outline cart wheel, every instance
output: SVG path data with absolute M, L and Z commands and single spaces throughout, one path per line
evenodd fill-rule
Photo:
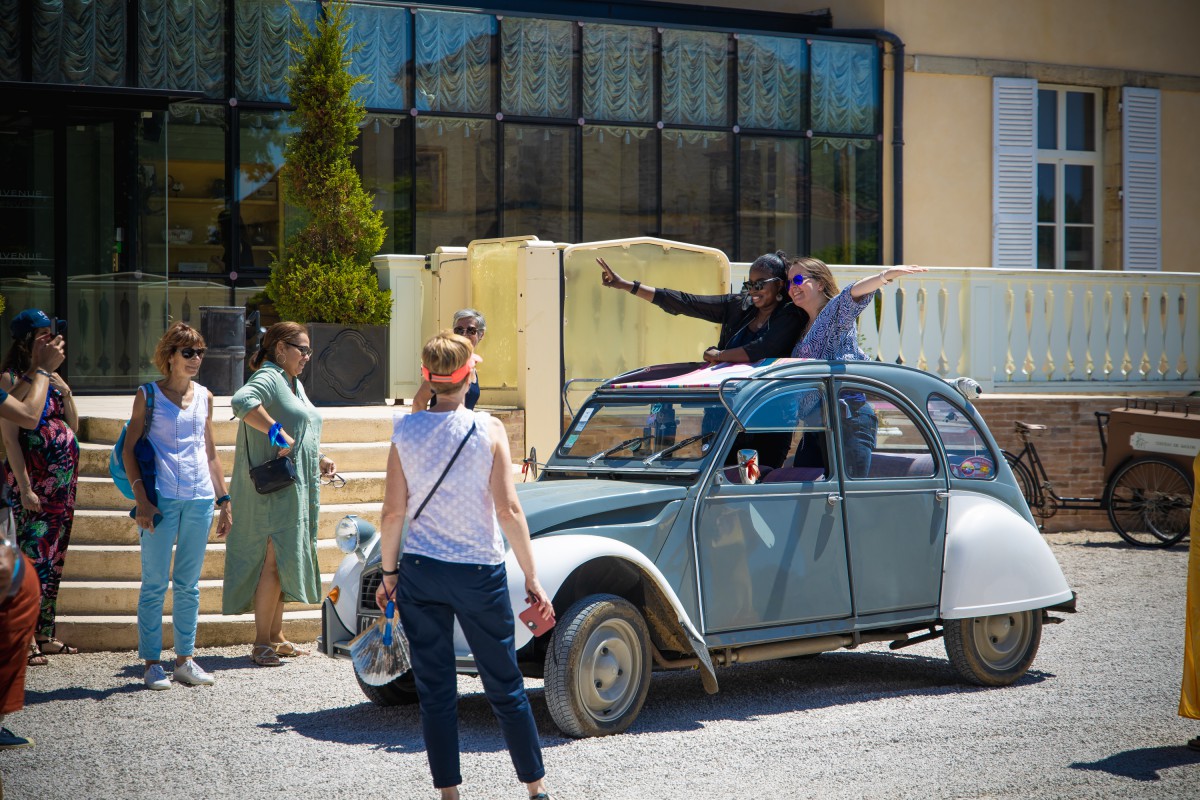
M 1169 547 L 1184 537 L 1188 531 L 1193 489 L 1186 473 L 1174 463 L 1158 458 L 1143 458 L 1125 464 L 1112 476 L 1106 494 L 1108 515 L 1116 531 L 1131 544 L 1143 546 Z

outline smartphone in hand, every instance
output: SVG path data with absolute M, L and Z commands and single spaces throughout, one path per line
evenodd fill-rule
M 531 605 L 519 614 L 519 618 L 524 625 L 535 637 L 540 636 L 549 631 L 554 625 L 556 620 L 553 615 L 546 616 L 542 614 L 539 605 Z

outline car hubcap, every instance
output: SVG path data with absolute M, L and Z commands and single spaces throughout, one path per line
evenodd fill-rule
M 1017 665 L 1025 656 L 1032 633 L 1032 627 L 1029 616 L 1031 612 L 1016 612 L 1011 614 L 1004 614 L 974 619 L 972 627 L 973 639 L 977 652 L 990 668 L 999 671 L 1007 670 Z
M 638 690 L 638 679 L 642 672 L 642 653 L 635 630 L 628 622 L 618 619 L 610 619 L 601 624 L 588 638 L 583 649 L 580 666 L 576 674 L 578 692 L 584 706 L 590 715 L 598 721 L 606 721 L 618 718 L 626 711 L 635 698 Z

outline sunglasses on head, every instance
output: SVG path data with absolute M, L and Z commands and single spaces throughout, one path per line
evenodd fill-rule
M 302 356 L 310 356 L 312 352 L 311 347 L 298 345 L 286 340 L 285 339 L 284 343 L 296 349 L 300 352 Z
M 190 360 L 197 357 L 202 358 L 205 356 L 206 348 L 199 348 L 185 347 L 178 351 L 185 360 Z
M 803 274 L 798 273 L 791 277 L 791 285 L 796 286 L 801 286 L 805 282 L 806 278 Z
M 474 336 L 480 333 L 481 329 L 475 326 L 466 327 L 458 326 L 453 329 L 453 332 L 458 335 L 467 336 Z
M 778 277 L 771 277 L 766 279 L 745 281 L 742 286 L 744 291 L 760 291 L 767 287 L 766 286 L 772 282 L 780 280 Z

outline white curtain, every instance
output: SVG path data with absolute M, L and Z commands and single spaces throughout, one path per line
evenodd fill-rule
M 874 45 L 819 41 L 813 43 L 811 48 L 812 90 L 812 129 L 817 132 L 874 134 L 876 102 L 877 64 L 878 51 Z
M 362 3 L 356 3 L 349 8 L 349 44 L 351 48 L 359 46 L 352 56 L 352 73 L 364 75 L 368 80 L 354 87 L 353 96 L 363 101 L 367 108 L 407 108 L 407 63 L 409 59 L 409 13 L 406 8 Z
M 585 118 L 629 122 L 653 122 L 653 30 L 649 28 L 602 24 L 586 24 L 583 29 L 583 114 Z
M 235 90 L 238 97 L 256 100 L 286 102 L 288 91 L 286 82 L 290 66 L 298 60 L 288 44 L 288 40 L 296 38 L 299 32 L 292 26 L 290 13 L 284 0 L 237 0 L 235 7 L 234 55 L 235 61 Z M 311 29 L 320 11 L 318 0 L 292 0 L 303 20 Z
M 750 35 L 741 35 L 738 42 L 739 124 L 744 128 L 804 130 L 805 43 L 803 39 Z
M 572 100 L 573 31 L 576 25 L 571 22 L 521 18 L 505 18 L 501 26 L 501 109 L 505 114 L 546 117 L 575 117 Z
M 721 33 L 675 30 L 665 30 L 662 35 L 662 105 L 664 122 L 693 125 L 728 125 L 729 93 L 728 67 L 729 53 L 729 35 Z
M 422 9 L 416 14 L 416 81 L 415 106 L 422 110 L 474 113 L 487 113 L 492 110 L 491 63 L 491 41 L 496 25 L 494 16 L 457 12 L 433 11 Z
M 139 50 L 138 83 L 141 87 L 200 91 L 211 96 L 220 96 L 224 90 L 224 24 L 225 4 L 220 0 L 157 0 L 141 4 L 139 14 L 138 44 Z
M 42 82 L 107 86 L 122 86 L 125 82 L 126 17 L 124 0 L 33 0 L 33 76 L 35 81 Z

